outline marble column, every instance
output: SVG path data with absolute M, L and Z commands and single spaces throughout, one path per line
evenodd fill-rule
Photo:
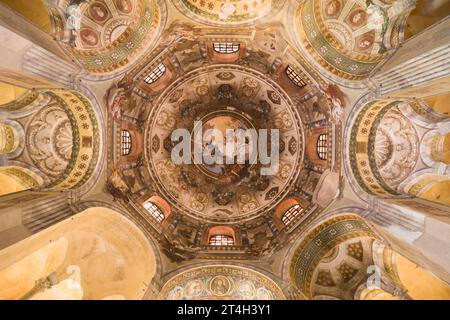
M 449 207 L 421 199 L 415 198 L 406 198 L 404 199 L 376 199 L 370 206 L 369 210 L 362 214 L 383 236 L 389 243 L 394 250 L 423 268 L 433 273 L 446 282 L 450 282 L 450 253 L 448 249 L 450 246 L 450 222 Z
M 375 87 L 377 98 L 385 98 L 389 97 L 402 98 L 424 98 L 445 93 L 449 91 L 450 81 L 450 17 L 447 17 L 428 28 L 422 32 L 409 39 L 401 45 L 382 63 L 375 69 L 374 73 L 370 76 L 370 80 Z
M 23 16 L 0 1 L 0 25 L 29 40 L 35 44 L 47 50 L 65 61 L 72 63 L 73 59 L 64 51 L 54 38 L 54 37 L 35 25 Z
M 3 196 L 0 205 L 0 218 L 1 222 L 0 229 L 0 249 L 7 247 L 45 229 L 73 215 L 73 211 L 69 202 L 68 192 L 34 191 L 27 190 Z

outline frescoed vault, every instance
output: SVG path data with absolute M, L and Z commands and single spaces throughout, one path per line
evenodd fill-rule
M 358 80 L 366 78 L 383 58 L 388 50 L 397 46 L 403 39 L 403 29 L 408 15 L 415 5 L 415 0 L 380 1 L 332 0 L 313 0 L 311 1 L 303 1 L 298 7 L 295 21 L 297 34 L 303 47 L 319 66 L 330 73 L 349 80 Z
M 247 268 L 232 266 L 211 266 L 200 267 L 185 271 L 167 281 L 164 285 L 160 293 L 160 299 L 177 300 L 203 299 L 224 300 L 285 300 L 283 292 L 275 282 L 265 275 Z

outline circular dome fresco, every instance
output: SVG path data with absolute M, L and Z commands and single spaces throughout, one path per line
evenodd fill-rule
M 265 275 L 247 268 L 231 266 L 205 266 L 188 270 L 168 280 L 160 292 L 160 299 L 169 300 L 189 300 L 193 299 L 198 300 L 284 300 L 285 297 L 282 291 L 276 283 Z
M 215 135 L 208 129 L 214 128 L 218 130 L 222 135 L 226 139 L 228 130 L 243 130 L 254 129 L 251 121 L 252 119 L 233 107 L 225 107 L 224 109 L 214 111 L 201 118 L 193 130 L 194 134 L 199 134 L 201 131 L 204 140 L 209 141 L 216 146 L 220 154 L 225 154 L 226 144 L 214 144 Z M 245 165 L 229 164 L 225 163 L 219 164 L 215 163 L 211 165 L 203 163 L 197 165 L 197 167 L 201 173 L 217 183 L 225 185 L 242 180 L 244 172 L 247 168 Z M 237 149 L 232 151 L 232 157 L 237 156 L 240 150 Z M 244 155 L 248 158 L 247 150 L 244 150 Z M 249 165 L 249 169 L 253 167 L 253 165 Z M 194 145 L 197 143 L 193 140 Z
M 212 25 L 240 25 L 246 25 L 251 23 L 258 19 L 264 18 L 270 14 L 274 14 L 283 7 L 285 0 L 173 0 L 174 5 L 184 14 L 190 18 L 199 22 Z
M 155 189 L 175 208 L 195 218 L 215 222 L 233 222 L 251 219 L 271 210 L 289 193 L 301 170 L 304 154 L 304 136 L 300 115 L 288 96 L 271 80 L 260 74 L 241 67 L 215 66 L 190 73 L 173 84 L 159 99 L 150 113 L 146 131 L 146 154 L 149 172 Z M 231 137 L 227 133 L 247 129 L 258 134 L 258 138 L 245 136 L 242 143 L 237 142 L 230 152 L 225 152 L 229 142 L 237 136 Z M 178 149 L 180 143 L 185 139 L 171 140 L 174 129 L 186 129 L 189 150 L 185 154 Z M 208 163 L 200 156 L 200 161 L 196 161 L 196 150 L 203 152 L 210 146 L 222 161 Z M 265 164 L 261 157 L 261 152 L 270 157 L 272 149 L 276 160 Z M 175 161 L 171 153 L 182 155 L 183 163 Z M 267 142 L 268 149 L 259 150 L 262 146 L 261 141 Z M 218 137 L 209 133 L 214 129 L 221 133 Z M 279 138 L 271 135 L 278 128 Z M 250 141 L 256 141 L 254 150 Z M 264 172 L 271 167 L 274 172 Z M 256 153 L 257 161 L 251 160 Z

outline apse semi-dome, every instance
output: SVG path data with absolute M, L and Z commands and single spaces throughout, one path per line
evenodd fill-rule
M 274 281 L 265 275 L 251 269 L 228 265 L 211 265 L 187 270 L 175 276 L 167 281 L 164 285 L 159 295 L 160 299 L 175 300 L 245 300 L 284 300 L 285 297 L 282 291 Z

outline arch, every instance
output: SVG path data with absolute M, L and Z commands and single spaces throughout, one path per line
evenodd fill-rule
M 339 0 L 315 0 L 311 1 L 305 1 L 298 5 L 294 21 L 296 34 L 302 47 L 311 57 L 320 68 L 343 79 L 354 80 L 360 80 L 366 78 L 376 66 L 385 57 L 386 51 L 397 46 L 403 39 L 403 27 L 409 13 L 413 8 L 413 4 L 409 1 L 385 2 L 381 4 L 366 3 L 356 0 L 343 1 Z
M 0 196 L 21 191 L 39 187 L 43 185 L 44 181 L 41 177 L 34 172 L 26 168 L 15 166 L 2 166 L 0 169 Z
M 300 220 L 305 212 L 309 204 L 306 200 L 297 197 L 295 198 L 288 198 L 279 203 L 276 207 L 274 211 L 274 219 L 275 223 L 279 229 L 283 229 L 286 226 L 288 226 Z
M 450 179 L 448 176 L 438 175 L 435 173 L 422 173 L 418 172 L 416 176 L 413 176 L 403 188 L 404 192 L 417 197 L 431 201 L 440 203 L 450 205 Z
M 17 99 L 19 99 L 30 92 L 27 89 L 12 85 L 7 83 L 1 82 L 0 83 L 0 108 L 2 108 L 6 105 Z
M 420 148 L 421 158 L 427 166 L 431 167 L 436 168 L 442 165 L 450 165 L 450 132 L 444 133 L 440 132 L 439 128 L 426 132 L 422 139 Z
M 246 43 L 237 42 L 232 40 L 228 40 L 224 41 L 206 42 L 206 49 L 209 57 L 213 60 L 219 63 L 234 63 L 240 59 L 245 56 L 246 48 Z
M 350 161 L 355 178 L 364 190 L 369 193 L 385 196 L 392 195 L 398 195 L 397 187 L 408 175 L 412 173 L 417 163 L 419 152 L 419 138 L 411 122 L 397 107 L 403 102 L 399 100 L 376 100 L 366 104 L 357 115 L 352 126 L 349 147 Z M 395 148 L 403 144 L 404 148 Z
M 78 92 L 69 90 L 49 90 L 44 93 L 51 99 L 49 103 L 35 114 L 26 129 L 27 145 L 27 150 L 34 166 L 50 177 L 51 183 L 45 187 L 57 190 L 63 189 L 76 188 L 82 185 L 89 179 L 97 165 L 100 151 L 100 132 L 96 112 L 88 99 Z M 56 158 L 61 165 L 54 166 L 50 157 Z M 49 129 L 43 130 L 40 122 L 46 122 Z M 51 155 L 42 160 L 41 153 Z M 48 141 L 50 144 L 44 144 L 40 141 Z
M 360 299 L 363 300 L 400 300 L 400 298 L 393 295 L 389 293 L 382 289 L 374 289 L 366 288 L 361 292 L 360 297 Z
M 112 1 L 98 0 L 93 2 L 79 1 L 49 1 L 35 0 L 31 5 L 29 1 L 21 0 L 17 1 L 3 0 L 3 2 L 47 33 L 53 37 L 71 60 L 75 58 L 78 64 L 85 70 L 94 74 L 112 74 L 116 75 L 139 58 L 145 51 L 153 46 L 161 33 L 165 22 L 166 14 L 165 2 L 157 0 L 116 0 Z
M 150 194 L 146 194 L 141 196 L 138 201 L 142 206 L 147 214 L 151 216 L 151 218 L 160 223 L 165 224 L 169 222 L 168 218 L 172 215 L 172 210 L 168 202 L 159 196 Z
M 446 136 L 435 136 L 438 132 L 439 124 L 445 126 L 445 118 L 432 111 L 422 100 L 394 99 L 382 99 L 369 101 L 361 108 L 351 121 L 351 129 L 349 134 L 348 151 L 351 169 L 355 180 L 363 190 L 369 194 L 389 198 L 397 198 L 407 195 L 418 197 L 429 200 L 448 204 L 446 177 L 439 174 L 437 170 L 439 165 L 435 164 L 436 160 L 446 161 L 446 143 L 450 141 Z
M 328 134 L 328 127 L 321 127 L 312 129 L 311 133 L 306 142 L 306 153 L 313 164 L 326 168 L 328 163 L 329 155 L 331 149 L 330 147 L 330 138 Z M 322 138 L 325 137 L 325 139 Z
M 6 153 L 12 155 L 5 158 L 4 165 L 8 166 L 13 165 L 17 167 L 17 163 L 24 163 L 23 167 L 28 167 L 39 173 L 46 183 L 33 184 L 33 187 L 40 186 L 55 190 L 78 188 L 84 185 L 92 176 L 99 163 L 101 148 L 101 132 L 98 124 L 100 115 L 89 99 L 77 91 L 66 89 L 49 89 L 27 90 L 13 85 L 10 90 L 22 93 L 17 96 L 13 94 L 7 99 L 7 103 L 0 106 L 0 112 L 6 112 L 5 126 L 0 126 L 0 153 Z M 27 124 L 23 129 L 21 124 L 8 118 L 19 118 Z M 7 160 L 13 157 L 18 161 Z
M 9 112 L 12 117 L 18 117 L 26 115 L 48 103 L 48 98 L 36 89 L 30 89 L 25 87 L 32 87 L 32 85 L 27 83 L 27 79 L 22 78 L 23 74 L 19 73 L 15 73 L 12 83 L 18 83 L 18 85 L 14 85 L 1 81 L 0 82 L 0 112 Z M 11 72 L 1 80 L 7 81 L 10 80 Z M 20 76 L 20 81 L 17 80 Z M 19 85 L 25 86 L 23 88 Z
M 207 239 L 207 243 L 208 245 L 219 246 L 230 246 L 237 245 L 237 241 L 235 231 L 233 228 L 226 226 L 216 226 L 209 229 Z
M 450 133 L 448 133 L 444 135 L 436 136 L 433 140 L 431 148 L 431 156 L 435 162 L 441 162 L 445 164 L 450 165 Z
M 66 298 L 101 299 L 119 296 L 128 299 L 138 299 L 142 298 L 156 271 L 156 264 L 155 255 L 151 246 L 142 231 L 129 220 L 111 209 L 97 207 L 88 209 L 45 230 L 0 251 L 0 281 L 3 285 L 0 289 L 0 299 L 41 298 L 57 299 Z
M 356 290 L 367 271 L 362 267 L 368 265 L 372 262 L 370 244 L 374 239 L 378 239 L 378 235 L 358 216 L 350 213 L 343 213 L 327 219 L 316 226 L 305 236 L 296 248 L 289 263 L 289 273 L 292 283 L 308 298 L 313 298 L 315 294 L 322 295 L 332 294 L 339 298 L 350 299 L 351 295 L 336 286 L 335 279 L 331 274 L 330 265 L 341 274 L 342 287 Z M 320 285 L 322 291 L 313 291 L 313 285 Z M 354 264 L 348 261 L 359 261 L 357 269 Z
M 0 123 L 0 154 L 5 154 L 14 152 L 18 147 L 19 145 L 19 135 L 16 128 L 8 124 L 2 123 Z
M 210 299 L 214 300 L 223 299 L 273 300 L 284 300 L 285 296 L 279 286 L 271 279 L 267 276 L 248 268 L 228 265 L 209 265 L 189 269 L 169 279 L 163 286 L 159 295 L 159 299 L 169 300 L 196 299 Z

